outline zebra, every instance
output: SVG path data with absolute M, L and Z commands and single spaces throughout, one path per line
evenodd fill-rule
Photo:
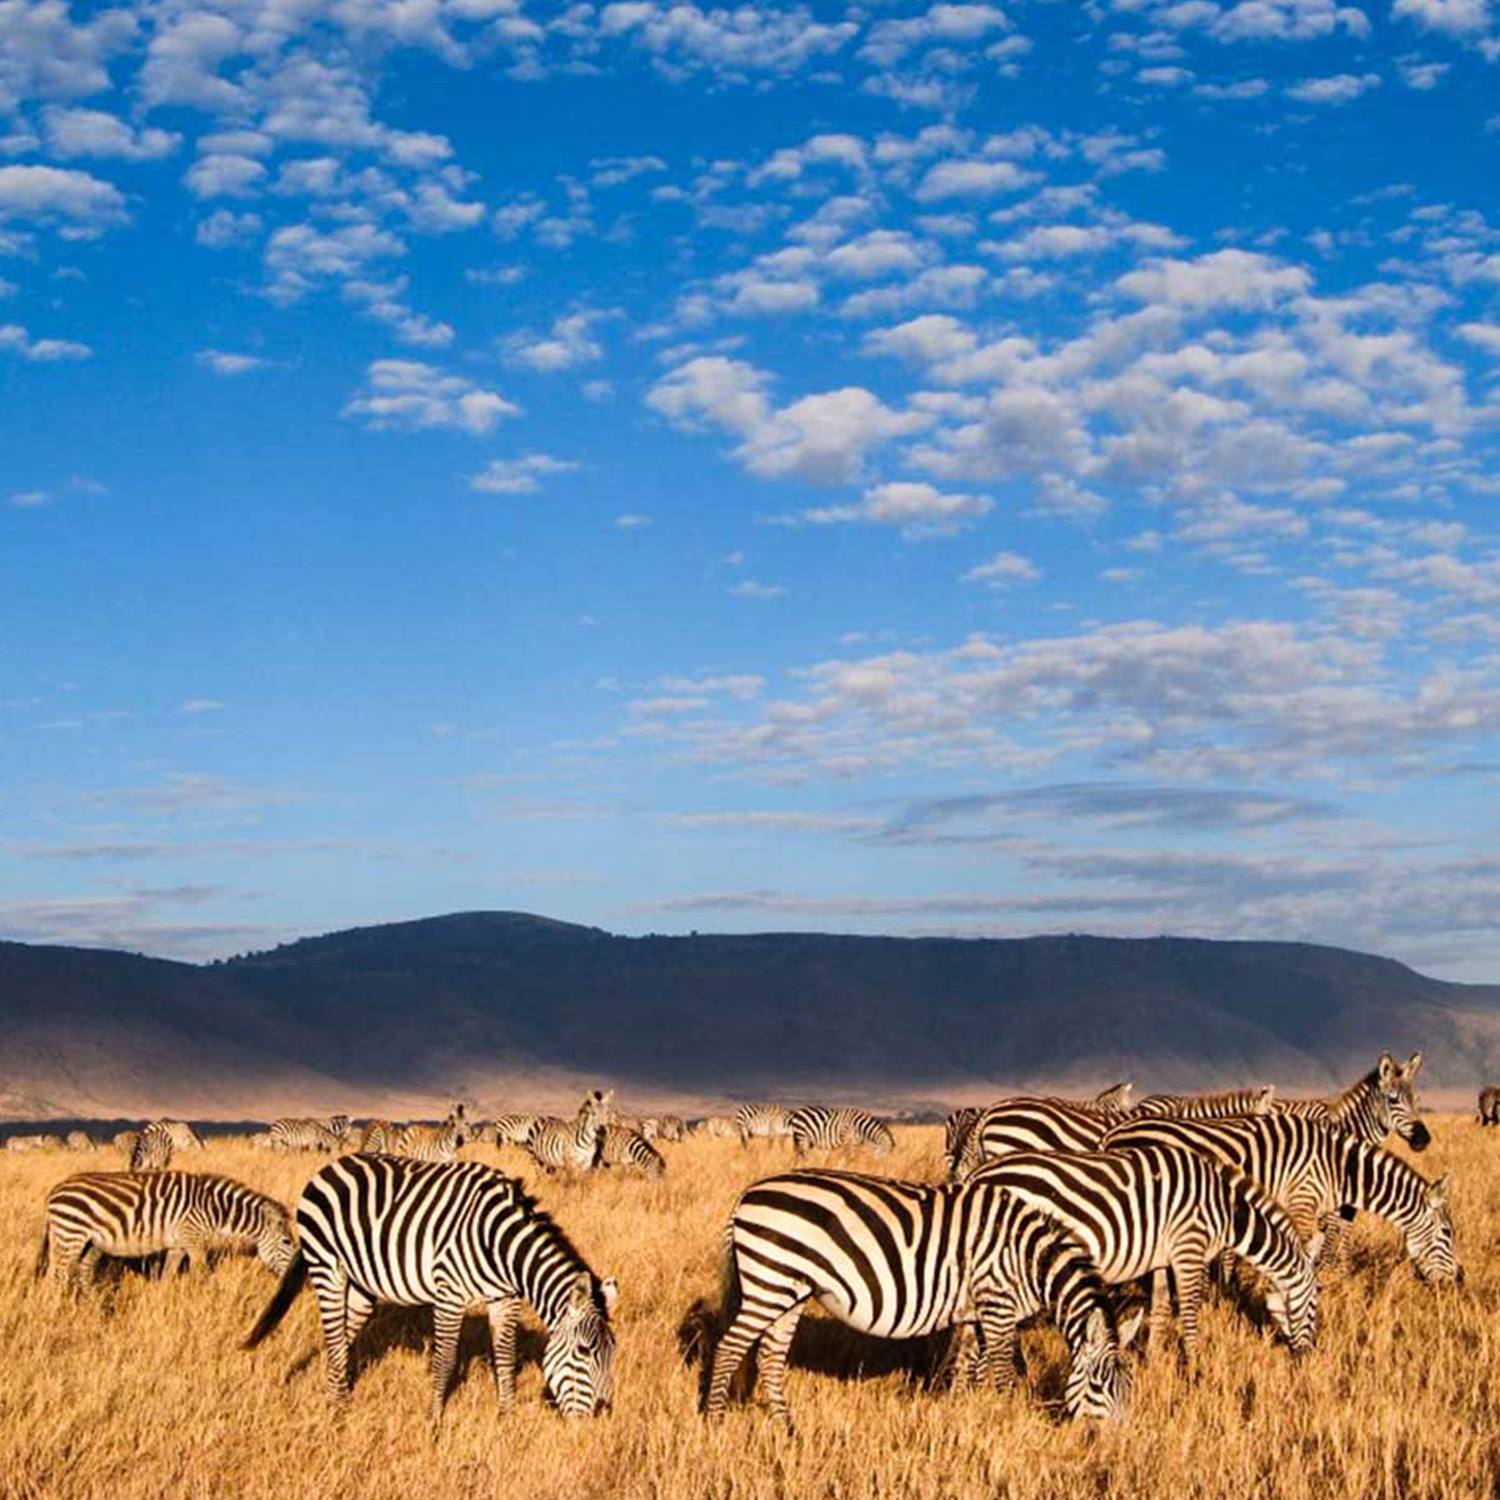
M 1129 1122 L 1112 1130 L 1103 1142 L 1109 1152 L 1158 1145 L 1195 1151 L 1245 1173 L 1295 1218 L 1312 1222 L 1323 1236 L 1322 1267 L 1336 1263 L 1343 1215 L 1365 1210 L 1381 1216 L 1403 1232 L 1406 1250 L 1421 1280 L 1462 1282 L 1449 1206 L 1451 1176 L 1430 1183 L 1406 1162 L 1389 1151 L 1321 1121 L 1286 1113 L 1264 1117 L 1214 1121 L 1165 1120 Z
M 345 1115 L 325 1118 L 307 1117 L 282 1117 L 273 1122 L 269 1132 L 277 1149 L 284 1150 L 335 1152 L 342 1150 L 347 1139 L 349 1123 Z
M 795 1154 L 800 1158 L 812 1149 L 836 1149 L 867 1145 L 878 1155 L 885 1155 L 894 1148 L 894 1138 L 887 1123 L 862 1110 L 851 1107 L 833 1108 L 822 1106 L 808 1106 L 791 1111 L 788 1119 Z
M 733 1126 L 742 1144 L 747 1146 L 752 1139 L 789 1139 L 792 1133 L 790 1124 L 791 1108 L 787 1106 L 763 1103 L 742 1105 L 737 1109 L 733 1118 Z
M 63 1139 L 53 1134 L 29 1134 L 8 1137 L 5 1144 L 7 1151 L 18 1153 L 37 1150 L 48 1151 L 63 1148 Z
M 159 1171 L 167 1169 L 171 1163 L 175 1148 L 171 1130 L 166 1121 L 152 1121 L 143 1128 L 130 1152 L 129 1169 L 132 1173 Z
M 603 1127 L 596 1165 L 603 1167 L 615 1167 L 638 1170 L 652 1177 L 659 1178 L 665 1173 L 666 1163 L 649 1139 L 642 1134 L 618 1123 L 612 1123 Z
M 984 1112 L 982 1108 L 974 1106 L 966 1106 L 953 1109 L 946 1118 L 944 1129 L 944 1156 L 949 1180 L 957 1180 L 957 1167 L 967 1141 L 975 1125 Z
M 264 1151 L 275 1149 L 275 1142 L 269 1131 L 253 1132 L 248 1139 L 248 1146 L 254 1150 Z
M 1482 1126 L 1500 1124 L 1500 1087 L 1490 1085 L 1481 1089 L 1478 1098 L 1478 1123 Z
M 280 1202 L 227 1177 L 178 1171 L 138 1173 L 117 1171 L 76 1174 L 55 1186 L 48 1195 L 45 1229 L 36 1265 L 38 1279 L 47 1273 L 50 1264 L 54 1286 L 75 1291 L 85 1282 L 99 1256 L 138 1257 L 166 1251 L 165 1273 L 172 1276 L 186 1264 L 190 1270 L 204 1262 L 211 1247 L 253 1248 L 264 1265 L 279 1276 L 292 1264 L 295 1249 L 288 1212 Z
M 586 1096 L 574 1121 L 545 1118 L 536 1121 L 526 1139 L 525 1146 L 535 1162 L 549 1173 L 562 1169 L 587 1172 L 597 1164 L 604 1129 L 613 1119 L 613 1090 L 602 1091 L 596 1089 Z
M 80 1130 L 74 1130 L 67 1133 L 64 1143 L 66 1148 L 70 1151 L 92 1152 L 98 1149 L 97 1144 L 87 1132 Z
M 1322 1238 L 1316 1234 L 1304 1249 L 1287 1214 L 1246 1176 L 1214 1160 L 1185 1149 L 1153 1144 L 1126 1151 L 1071 1153 L 1016 1153 L 983 1165 L 967 1179 L 971 1183 L 988 1182 L 1007 1189 L 1069 1226 L 1090 1254 L 1106 1282 L 1121 1283 L 1152 1272 L 1152 1343 L 1157 1347 L 1169 1317 L 1168 1276 L 1175 1283 L 1184 1351 L 1190 1369 L 1196 1369 L 1199 1314 L 1206 1266 L 1224 1250 L 1233 1250 L 1265 1274 L 1271 1283 L 1265 1309 L 1295 1354 L 1310 1349 L 1316 1337 L 1317 1263 Z
M 170 1133 L 175 1150 L 204 1150 L 205 1146 L 202 1139 L 188 1122 L 174 1120 L 163 1120 L 162 1123 Z
M 1123 1081 L 1101 1091 L 1083 1107 L 1093 1109 L 1102 1113 L 1123 1115 L 1130 1111 L 1133 1082 Z
M 114 1147 L 123 1151 L 128 1159 L 139 1137 L 140 1132 L 136 1130 L 124 1129 L 113 1135 L 111 1143 Z
M 711 1116 L 694 1123 L 688 1132 L 690 1136 L 717 1139 L 735 1138 L 738 1134 L 736 1122 L 728 1117 L 720 1116 Z
M 409 1124 L 399 1129 L 388 1149 L 391 1154 L 421 1161 L 452 1162 L 458 1150 L 467 1144 L 470 1138 L 469 1128 L 463 1119 L 450 1117 L 441 1125 Z
M 685 1131 L 684 1122 L 680 1116 L 669 1114 L 658 1117 L 655 1139 L 674 1143 L 679 1142 L 683 1139 Z
M 295 1212 L 301 1247 L 243 1346 L 252 1350 L 276 1328 L 308 1279 L 312 1281 L 322 1322 L 327 1387 L 336 1409 L 345 1405 L 351 1390 L 350 1349 L 378 1300 L 434 1309 L 431 1418 L 437 1425 L 455 1365 L 465 1309 L 478 1301 L 486 1304 L 491 1338 L 491 1356 L 499 1409 L 508 1412 L 514 1401 L 516 1323 L 522 1301 L 530 1304 L 550 1330 L 541 1364 L 546 1388 L 564 1416 L 590 1415 L 611 1405 L 614 1338 L 609 1316 L 619 1290 L 613 1278 L 598 1279 L 560 1229 L 514 1179 L 478 1161 L 429 1163 L 388 1156 L 351 1155 L 322 1166 L 305 1187 Z
M 1129 1113 L 1129 1119 L 1171 1118 L 1176 1119 L 1219 1119 L 1244 1116 L 1264 1116 L 1272 1112 L 1275 1105 L 1274 1084 L 1258 1088 L 1185 1095 L 1161 1094 L 1151 1095 L 1139 1101 Z
M 1393 1130 L 1415 1153 L 1425 1150 L 1431 1141 L 1429 1129 L 1418 1117 L 1414 1081 L 1423 1061 L 1423 1053 L 1415 1052 L 1403 1067 L 1388 1052 L 1382 1054 L 1375 1068 L 1333 1099 L 1298 1099 L 1281 1101 L 1277 1107 L 1280 1112 L 1327 1122 L 1374 1145 L 1381 1144 Z
M 532 1129 L 542 1117 L 532 1113 L 511 1113 L 497 1117 L 492 1125 L 494 1143 L 498 1146 L 509 1145 L 524 1146 Z
M 1127 1398 L 1130 1375 L 1118 1356 L 1140 1322 L 1139 1314 L 1124 1331 L 1117 1327 L 1110 1295 L 1082 1246 L 1065 1228 L 1015 1195 L 984 1184 L 930 1185 L 838 1171 L 800 1169 L 761 1180 L 743 1192 L 727 1225 L 721 1334 L 702 1403 L 706 1416 L 717 1419 L 725 1409 L 732 1379 L 750 1348 L 759 1341 L 769 1403 L 776 1416 L 789 1421 L 786 1393 L 787 1356 L 799 1319 L 813 1298 L 847 1325 L 884 1338 L 910 1338 L 977 1321 L 982 1337 L 981 1371 L 988 1382 L 1003 1388 L 1013 1377 L 1017 1324 L 1042 1311 L 1052 1316 L 1068 1343 L 1071 1358 L 1064 1403 L 1069 1415 L 1103 1417 L 1119 1412 Z
M 398 1133 L 397 1127 L 388 1120 L 377 1118 L 368 1121 L 362 1128 L 359 1134 L 357 1148 L 360 1152 L 371 1154 L 381 1154 L 391 1151 Z

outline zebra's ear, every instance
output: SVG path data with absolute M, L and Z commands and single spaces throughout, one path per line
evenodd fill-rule
M 1133 1314 L 1120 1324 L 1118 1336 L 1119 1346 L 1122 1350 L 1128 1347 L 1137 1335 L 1144 1322 L 1145 1316 L 1145 1307 L 1139 1307 Z
M 1415 1077 L 1422 1067 L 1424 1056 L 1420 1050 L 1412 1054 L 1403 1071 L 1408 1082 Z
M 619 1290 L 617 1279 L 612 1276 L 601 1279 L 599 1286 L 600 1293 L 606 1312 L 613 1312 L 618 1299 Z
M 1398 1066 L 1390 1053 L 1384 1051 L 1380 1058 L 1378 1067 L 1379 1081 L 1382 1087 L 1389 1088 L 1394 1080 L 1398 1072 Z
M 1102 1308 L 1096 1307 L 1088 1316 L 1085 1326 L 1085 1345 L 1091 1349 L 1098 1349 L 1108 1341 L 1109 1329 L 1107 1316 Z
M 1438 1207 L 1444 1206 L 1448 1203 L 1452 1184 L 1452 1172 L 1445 1174 L 1429 1185 L 1427 1195 L 1429 1202 Z
M 1311 1262 L 1315 1269 L 1320 1263 L 1326 1244 L 1326 1234 L 1322 1231 L 1317 1231 L 1306 1242 L 1305 1248 Z
M 592 1278 L 585 1272 L 580 1272 L 574 1279 L 570 1286 L 568 1299 L 570 1311 L 581 1312 L 593 1303 L 593 1291 Z
M 1256 1113 L 1263 1116 L 1271 1113 L 1274 1106 L 1275 1084 L 1266 1084 L 1258 1092 L 1256 1102 Z

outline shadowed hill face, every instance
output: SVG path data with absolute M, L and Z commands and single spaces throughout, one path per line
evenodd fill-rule
M 43 1099 L 63 1113 L 146 1112 L 148 1100 L 208 1117 L 244 1114 L 272 1095 L 292 1106 L 411 1112 L 456 1090 L 519 1103 L 573 1094 L 579 1082 L 604 1078 L 654 1100 L 713 1100 L 758 1093 L 862 1095 L 891 1101 L 984 1098 L 1004 1088 L 1096 1084 L 1131 1075 L 1145 1087 L 1184 1088 L 1273 1079 L 1285 1089 L 1327 1090 L 1364 1072 L 1383 1048 L 1428 1051 L 1425 1092 L 1464 1091 L 1500 1070 L 1500 990 L 1436 982 L 1388 960 L 1313 945 L 1051 937 L 1017 940 L 882 939 L 804 934 L 628 938 L 523 914 L 478 912 L 341 932 L 205 968 L 115 954 L 0 944 L 0 1021 L 25 1044 L 0 1062 L 0 1095 Z

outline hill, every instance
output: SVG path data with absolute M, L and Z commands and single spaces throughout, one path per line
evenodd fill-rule
M 353 1113 L 429 1114 L 456 1092 L 480 1101 L 564 1105 L 582 1086 L 607 1078 L 643 1107 L 703 1108 L 755 1094 L 873 1098 L 910 1108 L 988 1097 L 1005 1088 L 1085 1087 L 1132 1076 L 1143 1089 L 1273 1080 L 1285 1090 L 1326 1090 L 1366 1069 L 1381 1049 L 1427 1051 L 1426 1094 L 1457 1099 L 1500 1071 L 1500 987 L 1448 984 L 1387 959 L 1308 944 L 1056 936 L 999 940 L 777 934 L 633 938 L 519 913 L 476 912 L 337 932 L 205 967 L 103 951 L 0 943 L 0 1115 L 22 1118 L 179 1112 L 201 1118 L 240 1118 L 287 1109 L 344 1107 Z

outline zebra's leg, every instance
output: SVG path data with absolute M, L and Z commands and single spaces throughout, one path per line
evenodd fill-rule
M 438 1305 L 434 1307 L 434 1332 L 431 1363 L 432 1397 L 432 1419 L 435 1429 L 440 1422 L 443 1405 L 456 1363 L 465 1307 L 462 1303 L 455 1305 Z
M 1170 1325 L 1172 1312 L 1172 1268 L 1162 1267 L 1152 1271 L 1150 1298 L 1149 1344 L 1153 1353 L 1164 1346 Z M 1178 1295 L 1181 1300 L 1181 1290 L 1179 1285 Z
M 931 1383 L 935 1389 L 972 1390 L 979 1379 L 982 1351 L 974 1323 L 966 1321 L 957 1323 L 950 1329 L 942 1351 L 935 1362 Z
M 341 1413 L 347 1403 L 351 1387 L 349 1368 L 349 1347 L 346 1306 L 349 1288 L 346 1276 L 335 1267 L 320 1267 L 310 1273 L 318 1303 L 325 1358 L 325 1381 L 328 1395 L 336 1413 Z
M 806 1307 L 806 1301 L 798 1303 L 775 1319 L 762 1337 L 760 1355 L 767 1401 L 773 1415 L 790 1426 L 791 1422 L 786 1392 L 789 1351 L 796 1329 Z
M 1016 1308 L 1013 1298 L 1003 1295 L 982 1297 L 978 1304 L 979 1324 L 983 1342 L 980 1370 L 981 1378 L 985 1386 L 1002 1391 L 1012 1388 L 1020 1366 Z
M 162 1279 L 173 1279 L 179 1274 L 185 1264 L 191 1268 L 192 1261 L 186 1248 L 180 1245 L 168 1249 L 165 1255 L 162 1271 Z
M 349 1283 L 345 1296 L 344 1338 L 347 1357 L 352 1367 L 356 1340 L 372 1314 L 376 1300 Z
M 508 1412 L 514 1404 L 516 1369 L 515 1338 L 520 1299 L 507 1298 L 487 1304 L 491 1343 L 491 1358 L 498 1405 L 501 1412 Z
M 1203 1296 L 1206 1267 L 1204 1246 L 1192 1245 L 1181 1250 L 1172 1267 L 1173 1279 L 1176 1285 L 1183 1351 L 1189 1377 L 1195 1379 L 1197 1374 L 1198 1334 L 1199 1315 Z
M 721 1417 L 726 1407 L 731 1383 L 749 1350 L 761 1337 L 768 1327 L 797 1301 L 797 1294 L 788 1288 L 784 1301 L 772 1306 L 746 1304 L 741 1307 L 721 1338 L 715 1350 L 711 1377 L 704 1405 L 705 1415 L 711 1419 Z
M 1347 1222 L 1340 1211 L 1336 1210 L 1319 1216 L 1318 1225 L 1324 1236 L 1318 1259 L 1318 1276 L 1320 1283 L 1337 1275 L 1342 1270 L 1344 1253 L 1344 1232 Z

